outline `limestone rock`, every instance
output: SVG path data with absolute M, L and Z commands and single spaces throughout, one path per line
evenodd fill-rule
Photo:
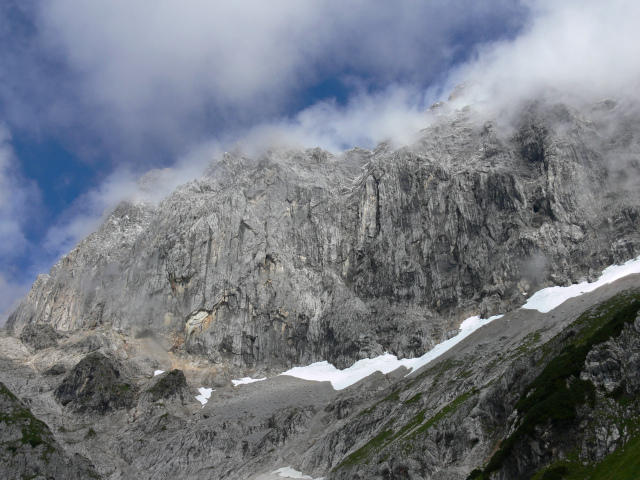
M 402 357 L 421 355 L 449 336 L 464 318 L 476 314 L 487 316 L 518 308 L 532 292 L 549 285 L 565 285 L 595 277 L 603 267 L 640 255 L 640 200 L 637 187 L 620 172 L 631 175 L 640 149 L 636 132 L 640 117 L 632 107 L 578 110 L 565 105 L 531 101 L 508 128 L 469 107 L 456 112 L 444 107 L 431 112 L 431 122 L 414 144 L 396 149 L 384 143 L 372 151 L 356 149 L 336 155 L 315 148 L 303 151 L 277 148 L 252 158 L 237 149 L 213 164 L 202 178 L 182 186 L 158 205 L 144 202 L 122 204 L 109 215 L 104 224 L 37 281 L 8 323 L 18 334 L 27 324 L 48 324 L 63 331 L 106 325 L 131 337 L 150 330 L 166 348 L 179 355 L 195 355 L 227 369 L 265 371 L 325 360 L 344 368 L 359 359 L 387 351 Z M 614 123 L 624 125 L 624 141 L 609 126 Z
M 133 403 L 136 386 L 126 377 L 122 366 L 118 361 L 96 352 L 86 356 L 71 370 L 54 392 L 55 397 L 61 404 L 81 413 L 87 412 L 105 414 L 114 410 L 130 408 Z
M 193 404 L 197 402 L 189 390 L 184 373 L 177 369 L 160 375 L 156 380 L 142 395 L 140 400 L 142 404 L 158 402 L 158 401 L 165 402 L 175 401 L 183 405 Z
M 69 455 L 56 440 L 48 426 L 42 421 L 34 416 L 30 410 L 12 393 L 8 390 L 4 384 L 0 383 L 0 477 L 5 479 L 32 478 L 63 478 L 73 480 L 97 479 L 101 478 L 96 472 L 90 461 L 79 455 Z
M 49 324 L 30 324 L 23 329 L 19 337 L 21 341 L 35 351 L 51 347 L 57 346 L 57 342 L 59 337 L 56 331 Z

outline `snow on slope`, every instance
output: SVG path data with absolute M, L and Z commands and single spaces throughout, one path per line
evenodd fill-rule
M 209 388 L 202 387 L 197 389 L 200 393 L 201 394 L 195 397 L 202 405 L 203 408 L 206 403 L 207 403 L 210 397 L 212 392 L 216 390 Z
M 319 362 L 303 367 L 295 367 L 281 374 L 307 380 L 331 382 L 334 389 L 341 390 L 378 371 L 384 374 L 391 372 L 402 366 L 410 370 L 408 375 L 441 355 L 479 328 L 502 316 L 498 315 L 483 320 L 478 316 L 471 317 L 462 322 L 459 334 L 437 345 L 430 351 L 418 358 L 400 360 L 394 355 L 388 353 L 374 358 L 360 360 L 347 369 L 340 370 L 325 361 Z M 558 306 L 568 299 L 594 290 L 606 284 L 611 283 L 625 276 L 636 273 L 640 273 L 640 257 L 622 264 L 611 266 L 605 269 L 597 281 L 590 283 L 586 282 L 566 287 L 551 287 L 540 290 L 533 295 L 522 308 L 533 309 L 546 313 Z M 265 379 L 244 378 L 240 380 L 233 380 L 234 385 L 249 383 Z
M 290 467 L 284 467 L 277 470 L 271 473 L 271 475 L 279 475 L 280 477 L 292 479 L 315 480 L 323 480 L 324 477 L 314 479 L 310 476 L 302 473 L 293 469 L 289 466 Z
M 640 256 L 634 260 L 631 260 L 622 265 L 614 265 L 603 270 L 602 274 L 597 281 L 590 283 L 584 282 L 566 287 L 551 287 L 543 289 L 535 293 L 521 308 L 537 310 L 543 313 L 547 313 L 569 299 L 594 290 L 606 284 L 611 283 L 625 276 L 636 273 L 640 273 Z
M 339 370 L 326 361 L 314 363 L 304 367 L 295 367 L 281 374 L 314 381 L 330 381 L 334 389 L 341 390 L 350 386 L 377 371 L 385 374 L 393 371 L 402 366 L 406 367 L 412 371 L 421 367 L 438 357 L 482 326 L 502 316 L 498 315 L 485 319 L 480 319 L 478 315 L 467 319 L 461 324 L 459 334 L 437 345 L 423 356 L 417 358 L 400 360 L 394 355 L 388 353 L 371 359 L 364 359 L 357 362 L 347 369 Z
M 253 379 L 249 377 L 245 377 L 238 380 L 231 380 L 235 388 L 239 385 L 252 383 L 266 380 L 266 377 L 263 378 Z

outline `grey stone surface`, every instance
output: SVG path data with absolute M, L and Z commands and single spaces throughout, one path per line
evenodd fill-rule
M 640 154 L 637 106 L 628 102 L 607 102 L 579 110 L 532 101 L 509 126 L 501 118 L 487 119 L 473 107 L 451 112 L 446 104 L 434 109 L 432 121 L 413 144 L 399 149 L 384 143 L 372 151 L 356 149 L 336 155 L 320 150 L 273 149 L 253 159 L 236 150 L 213 164 L 204 177 L 180 187 L 159 204 L 141 201 L 119 205 L 101 226 L 37 281 L 0 334 L 0 380 L 15 399 L 46 427 L 67 469 L 78 458 L 80 467 L 110 480 L 184 478 L 257 479 L 288 465 L 313 477 L 377 479 L 459 479 L 484 463 L 521 420 L 514 404 L 546 362 L 540 346 L 555 348 L 576 329 L 569 325 L 583 312 L 625 289 L 639 287 L 637 275 L 571 300 L 547 314 L 517 309 L 538 288 L 595 279 L 603 267 L 640 255 L 638 171 Z M 630 438 L 624 422 L 638 416 L 639 321 L 590 352 L 580 375 L 598 388 L 594 408 L 584 408 L 564 436 L 544 424 L 519 445 L 495 476 L 516 479 L 544 466 L 580 443 L 584 461 L 604 459 Z M 310 382 L 275 375 L 292 366 L 326 359 L 340 368 L 387 351 L 402 357 L 419 356 L 455 333 L 462 318 L 508 312 L 503 318 L 485 326 L 419 372 L 377 373 L 338 393 L 327 383 Z M 6 469 L 7 477 L 32 474 L 39 451 L 27 451 Z M 147 191 L 166 185 L 169 172 L 161 170 L 140 180 Z M 230 378 L 270 376 L 266 381 L 232 388 Z M 200 386 L 215 389 L 204 408 L 194 399 Z M 16 427 L 0 422 L 8 443 L 19 441 Z M 616 410 L 616 397 L 631 399 L 633 407 Z
M 39 350 L 57 346 L 57 342 L 59 337 L 58 333 L 48 324 L 29 324 L 21 331 L 20 338 L 23 343 L 34 350 Z
M 100 478 L 90 461 L 79 455 L 69 455 L 56 440 L 47 425 L 32 414 L 28 407 L 22 404 L 19 399 L 0 382 L 0 478 L 7 479 L 20 479 L 27 478 L 84 480 L 90 478 Z
M 63 405 L 82 413 L 88 412 L 102 414 L 118 409 L 129 408 L 133 405 L 135 387 L 124 372 L 124 368 L 119 362 L 95 351 L 83 358 L 76 366 L 72 368 L 54 392 L 55 398 Z
M 511 432 L 519 417 L 513 405 L 545 364 L 541 351 L 555 351 L 552 343 L 570 337 L 571 325 L 582 313 L 623 291 L 640 288 L 640 275 L 635 275 L 568 301 L 547 314 L 519 309 L 483 327 L 437 359 L 411 375 L 404 368 L 386 375 L 377 373 L 338 393 L 326 382 L 311 382 L 280 376 L 235 388 L 220 382 L 204 407 L 193 400 L 197 387 L 212 386 L 217 374 L 215 365 L 199 363 L 197 357 L 187 363 L 180 354 L 168 352 L 164 358 L 146 347 L 149 338 L 136 339 L 107 331 L 102 333 L 110 351 L 120 353 L 135 400 L 122 408 L 81 410 L 62 406 L 56 399 L 56 392 L 65 382 L 65 376 L 40 374 L 57 364 L 84 364 L 73 359 L 98 357 L 110 364 L 113 360 L 100 352 L 80 353 L 72 346 L 83 343 L 86 332 L 73 332 L 56 348 L 31 354 L 16 337 L 0 335 L 0 380 L 21 396 L 34 414 L 47 422 L 66 455 L 88 457 L 99 476 L 112 479 L 211 478 L 240 479 L 269 478 L 272 471 L 290 465 L 312 477 L 377 479 L 390 478 L 461 479 L 486 461 L 495 450 L 496 443 Z M 546 428 L 515 451 L 515 461 L 498 478 L 517 478 L 542 466 L 582 441 L 585 461 L 597 461 L 617 450 L 629 438 L 624 423 L 638 416 L 637 401 L 640 332 L 637 320 L 624 328 L 621 334 L 597 346 L 588 355 L 580 377 L 591 379 L 600 391 L 595 408 L 581 412 L 578 425 L 569 430 L 571 441 Z M 351 468 L 344 460 L 388 429 L 397 436 L 391 444 L 368 453 L 366 459 Z M 113 376 L 112 368 L 98 369 L 93 383 L 107 387 Z M 633 401 L 620 412 L 609 395 L 616 390 Z M 162 375 L 151 376 L 159 361 L 181 366 Z M 589 427 L 580 429 L 583 419 Z
M 421 355 L 453 333 L 459 321 L 473 314 L 491 315 L 519 307 L 525 295 L 548 285 L 564 285 L 596 277 L 602 267 L 640 255 L 638 183 L 629 182 L 638 164 L 637 116 L 623 106 L 578 111 L 565 105 L 534 102 L 526 106 L 513 126 L 505 127 L 470 108 L 454 112 L 444 108 L 413 144 L 396 150 L 386 143 L 371 151 L 355 149 L 336 156 L 318 149 L 302 151 L 276 148 L 254 159 L 234 150 L 213 164 L 204 177 L 182 186 L 157 206 L 149 203 L 122 204 L 110 214 L 101 229 L 84 240 L 46 275 L 41 275 L 8 324 L 17 332 L 31 323 L 48 324 L 64 331 L 106 325 L 133 336 L 152 331 L 166 349 L 200 356 L 216 364 L 257 371 L 276 370 L 325 359 L 343 368 L 359 359 L 389 351 L 401 357 Z M 623 125 L 612 132 L 612 122 Z

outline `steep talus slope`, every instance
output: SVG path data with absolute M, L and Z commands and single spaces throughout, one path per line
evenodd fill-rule
M 23 340 L 0 334 L 0 380 L 31 409 L 28 419 L 46 434 L 43 438 L 66 459 L 90 459 L 95 477 L 113 479 L 217 478 L 224 479 L 278 479 L 269 473 L 289 464 L 313 477 L 376 479 L 555 478 L 587 479 L 590 472 L 623 472 L 632 462 L 640 440 L 639 370 L 640 366 L 640 275 L 632 275 L 587 294 L 571 299 L 548 313 L 519 309 L 486 325 L 429 364 L 408 376 L 405 367 L 385 375 L 377 373 L 344 390 L 336 392 L 328 382 L 310 382 L 282 375 L 235 388 L 211 375 L 212 367 L 182 361 L 180 354 L 167 354 L 178 369 L 154 376 L 155 360 L 143 346 L 147 338 L 133 339 L 103 327 L 103 333 L 75 332 L 61 336 L 57 343 L 31 354 Z M 125 405 L 111 403 L 110 390 L 119 387 L 115 371 L 131 385 Z M 205 384 L 215 388 L 203 407 L 194 400 L 195 388 Z M 19 478 L 27 463 L 7 463 L 7 478 Z M 31 448 L 28 435 L 18 448 Z M 51 373 L 52 366 L 63 364 L 65 368 Z M 37 440 L 35 446 L 43 451 L 48 447 Z
M 569 283 L 593 277 L 603 267 L 639 254 L 638 197 L 630 183 L 618 183 L 617 171 L 634 165 L 636 140 L 607 129 L 621 114 L 616 104 L 580 112 L 560 104 L 529 103 L 510 130 L 486 120 L 476 110 L 446 111 L 435 118 L 413 145 L 395 150 L 385 143 L 372 151 L 355 149 L 336 156 L 320 150 L 272 150 L 255 160 L 233 151 L 212 166 L 203 178 L 181 187 L 157 206 L 147 203 L 123 204 L 110 214 L 101 229 L 84 240 L 46 275 L 41 275 L 8 324 L 17 332 L 29 323 L 46 323 L 64 331 L 106 324 L 131 335 L 155 334 L 172 351 L 199 355 L 217 364 L 261 370 L 327 359 L 338 366 L 387 351 L 403 356 L 419 356 L 450 335 L 460 320 L 478 312 L 487 315 L 519 307 L 525 295 L 547 285 Z M 635 117 L 626 111 L 624 126 L 632 132 Z

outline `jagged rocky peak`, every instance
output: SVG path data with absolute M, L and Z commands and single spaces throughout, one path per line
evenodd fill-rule
M 457 110 L 439 108 L 413 144 L 398 149 L 384 143 L 372 151 L 355 149 L 337 155 L 322 150 L 275 148 L 260 155 L 246 155 L 238 148 L 212 164 L 203 177 L 180 187 L 157 206 L 127 204 L 115 209 L 100 228 L 60 261 L 47 276 L 41 276 L 8 323 L 18 333 L 27 324 L 44 323 L 63 330 L 109 326 L 128 335 L 151 329 L 165 347 L 178 354 L 191 354 L 237 369 L 269 370 L 326 359 L 342 368 L 359 359 L 389 351 L 401 357 L 421 355 L 455 332 L 460 320 L 473 314 L 492 315 L 519 307 L 527 296 L 542 287 L 591 279 L 605 266 L 628 259 L 640 252 L 637 193 L 627 194 L 631 184 L 618 181 L 612 171 L 638 158 L 625 155 L 638 141 L 623 143 L 609 126 L 622 109 L 581 109 L 538 101 L 523 106 L 514 124 L 505 129 L 500 118 L 488 118 L 472 106 Z M 639 117 L 627 114 L 620 122 L 629 132 Z

